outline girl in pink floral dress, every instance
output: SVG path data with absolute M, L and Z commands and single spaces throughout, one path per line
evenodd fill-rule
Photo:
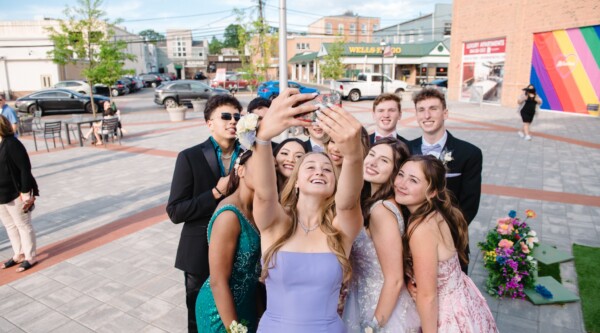
M 470 278 L 461 271 L 460 262 L 466 262 L 465 250 L 467 243 L 467 224 L 461 212 L 452 202 L 446 189 L 446 171 L 444 165 L 433 156 L 411 156 L 403 165 L 395 180 L 395 197 L 397 202 L 407 208 L 410 213 L 406 236 L 404 240 L 405 271 L 411 278 L 411 283 L 416 284 L 416 304 L 422 327 L 423 333 L 436 332 L 479 333 L 498 332 L 493 316 L 485 300 Z

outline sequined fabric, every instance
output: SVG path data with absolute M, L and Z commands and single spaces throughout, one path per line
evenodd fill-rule
M 214 221 L 219 214 L 227 210 L 232 211 L 237 215 L 241 228 L 229 283 L 233 295 L 238 321 L 245 323 L 248 327 L 248 332 L 255 332 L 258 320 L 256 310 L 257 287 L 260 273 L 260 238 L 257 230 L 241 212 L 234 205 L 225 205 L 213 214 L 207 230 L 209 243 Z M 196 314 L 199 332 L 227 332 L 218 313 L 210 286 L 210 276 L 200 289 L 196 304 Z
M 494 319 L 485 299 L 481 294 L 470 278 L 462 272 L 457 254 L 447 260 L 439 262 L 438 269 L 438 302 L 439 306 L 438 333 L 481 333 L 498 332 Z
M 373 242 L 364 228 L 363 228 L 355 240 L 351 251 L 350 259 L 353 270 L 352 278 L 349 284 L 348 293 L 344 309 L 343 318 L 349 332 L 364 332 L 365 323 L 370 323 L 374 315 L 384 281 L 384 277 L 382 271 Z M 404 286 L 395 308 L 385 326 L 377 332 L 392 332 L 396 333 L 411 332 L 417 332 L 420 326 L 419 319 L 414 302 Z M 397 207 L 390 202 L 378 201 L 372 205 L 371 210 L 377 205 L 382 204 L 396 216 L 400 233 L 404 235 L 404 225 L 402 217 Z

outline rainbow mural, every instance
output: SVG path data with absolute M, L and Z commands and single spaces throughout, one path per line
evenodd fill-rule
M 534 41 L 530 81 L 535 87 L 543 101 L 541 108 L 567 112 L 598 115 L 598 112 L 588 111 L 588 104 L 598 104 L 600 97 L 600 25 L 534 34 Z

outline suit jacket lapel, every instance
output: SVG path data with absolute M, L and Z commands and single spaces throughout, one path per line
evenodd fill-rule
M 202 151 L 207 162 L 216 180 L 220 179 L 221 177 L 216 153 L 210 138 L 203 143 L 202 144 Z
M 417 139 L 412 141 L 412 154 L 415 155 L 422 155 L 421 144 L 422 146 L 422 137 L 420 137 Z

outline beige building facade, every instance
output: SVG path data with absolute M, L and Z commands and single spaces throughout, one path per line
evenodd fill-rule
M 587 114 L 581 106 L 597 103 L 600 90 L 599 63 L 595 48 L 600 30 L 600 3 L 596 0 L 567 1 L 551 0 L 538 0 L 532 1 L 508 0 L 504 1 L 454 0 L 450 64 L 448 69 L 449 75 L 449 99 L 478 101 L 468 90 L 469 86 L 478 89 L 480 94 L 486 95 L 490 87 L 495 86 L 496 90 L 488 96 L 479 96 L 501 105 L 515 107 L 523 88 L 531 82 L 547 101 L 541 109 Z M 568 102 L 576 99 L 582 100 L 579 104 Z

